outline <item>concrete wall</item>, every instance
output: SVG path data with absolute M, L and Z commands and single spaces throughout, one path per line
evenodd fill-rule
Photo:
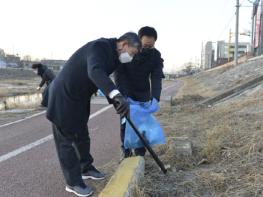
M 5 103 L 4 102 L 0 102 L 0 110 L 5 110 Z
M 30 107 L 39 106 L 41 102 L 42 98 L 42 94 L 41 93 L 37 93 L 35 94 L 20 95 L 18 96 L 8 97 L 4 98 L 2 102 L 0 102 L 0 110 L 10 109 L 19 108 L 26 108 Z

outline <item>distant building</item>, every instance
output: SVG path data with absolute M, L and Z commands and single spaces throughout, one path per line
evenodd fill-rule
M 7 62 L 7 67 L 12 67 L 16 68 L 21 66 L 21 64 L 20 57 L 17 55 L 12 55 L 6 54 L 5 58 L 6 64 Z
M 40 63 L 38 61 L 24 60 L 26 59 L 22 60 L 21 61 L 21 66 L 24 68 L 31 68 L 32 64 L 36 63 Z
M 58 70 L 57 71 L 62 69 L 62 68 L 66 62 L 66 60 L 53 60 L 43 59 L 45 60 L 41 60 L 41 63 L 48 66 L 50 68 L 54 70 Z
M 6 62 L 5 62 L 1 60 L 0 61 L 0 68 L 6 68 L 7 66 Z
M 214 63 L 214 55 L 215 51 L 214 51 L 212 42 L 210 41 L 208 41 L 205 46 L 204 61 L 204 68 L 205 70 L 210 69 L 213 67 Z
M 224 41 L 218 41 L 217 44 L 217 50 L 216 65 L 221 65 L 228 62 L 228 57 L 231 62 L 234 58 L 235 48 L 235 43 L 227 43 Z M 251 50 L 251 44 L 248 42 L 239 42 L 238 47 L 238 57 L 248 54 Z
M 205 64 L 204 66 L 205 61 L 205 57 L 204 46 L 202 42 L 201 56 L 200 60 L 201 62 L 200 63 L 200 67 L 201 69 L 205 69 Z
M 5 53 L 3 49 L 0 49 L 0 60 L 4 60 L 5 58 Z

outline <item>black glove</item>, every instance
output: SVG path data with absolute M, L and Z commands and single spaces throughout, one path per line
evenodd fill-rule
M 118 95 L 114 96 L 112 100 L 113 100 L 113 104 L 118 114 L 120 114 L 121 117 L 124 117 L 129 116 L 129 104 L 125 98 L 120 94 L 116 94 Z

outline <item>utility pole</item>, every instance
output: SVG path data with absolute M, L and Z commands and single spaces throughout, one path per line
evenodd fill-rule
M 201 52 L 201 63 L 200 66 L 202 70 L 203 68 L 203 43 L 202 41 Z
M 228 62 L 230 62 L 230 51 L 231 43 L 232 33 L 230 28 L 229 32 L 229 36 L 228 45 Z
M 252 13 L 252 20 L 251 35 L 251 53 L 254 57 L 254 17 Z
M 239 0 L 236 0 L 237 3 L 236 8 L 236 24 L 235 39 L 235 65 L 238 65 L 238 43 L 239 27 L 239 9 L 240 5 L 239 4 Z

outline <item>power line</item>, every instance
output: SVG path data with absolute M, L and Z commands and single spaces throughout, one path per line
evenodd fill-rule
M 246 0 L 243 0 L 243 1 L 239 3 L 239 5 L 243 4 Z
M 247 7 L 252 8 L 254 6 L 249 5 L 241 6 L 243 5 L 239 6 L 242 8 L 243 7 Z M 263 5 L 259 5 L 261 8 Z
M 230 3 L 232 2 L 230 0 L 226 0 L 223 5 L 222 8 L 218 10 L 218 14 L 220 14 L 224 11 L 225 11 L 226 8 L 229 4 Z M 216 33 L 215 30 L 208 36 L 209 39 Z
M 226 0 L 222 9 L 222 10 L 226 10 L 224 9 L 228 6 L 231 1 L 227 0 Z
M 234 18 L 235 14 L 236 13 L 234 13 L 229 20 L 229 21 L 222 31 L 221 32 L 218 37 L 218 41 L 219 40 L 224 32 L 228 29 L 232 22 Z
M 246 0 L 244 0 L 240 3 L 239 7 L 253 7 L 253 5 L 242 5 Z M 256 3 L 252 1 L 250 1 L 252 0 L 247 0 L 247 1 L 252 4 Z M 260 6 L 262 6 L 261 4 Z
M 224 32 L 228 29 L 232 22 L 236 13 L 236 11 L 231 17 L 229 20 L 229 21 L 222 31 L 221 32 L 218 37 L 218 41 L 219 40 Z M 239 5 L 241 6 L 246 0 L 243 0 Z
M 240 4 L 239 2 L 239 8 L 243 3 L 247 0 L 243 0 Z
M 238 41 L 239 29 L 239 9 L 240 5 L 244 2 L 244 0 L 243 0 L 241 4 L 239 2 L 239 0 L 237 0 L 236 7 L 236 20 L 235 35 L 235 53 L 234 55 L 235 65 L 238 65 L 238 45 L 239 39 Z

